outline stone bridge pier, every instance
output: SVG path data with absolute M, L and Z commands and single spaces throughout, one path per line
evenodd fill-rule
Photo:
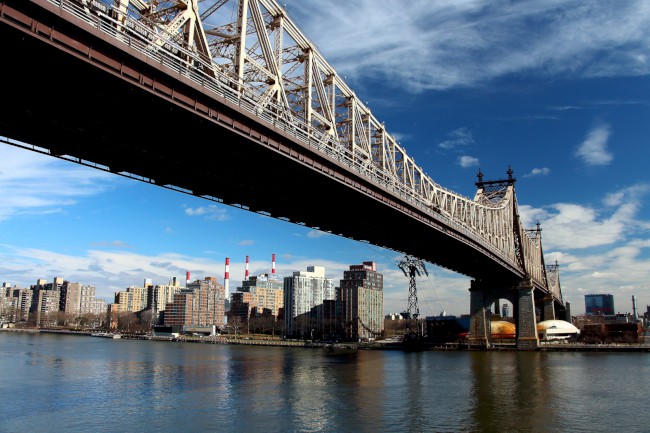
M 539 345 L 537 330 L 537 314 L 534 287 L 530 278 L 522 281 L 517 286 L 508 288 L 501 288 L 474 280 L 471 281 L 470 292 L 470 326 L 468 338 L 468 346 L 476 349 L 492 347 L 491 334 L 491 314 L 490 307 L 501 298 L 512 302 L 516 328 L 516 346 L 518 350 L 535 350 Z M 546 319 L 554 318 L 554 304 L 551 296 L 549 306 L 544 297 L 544 315 Z

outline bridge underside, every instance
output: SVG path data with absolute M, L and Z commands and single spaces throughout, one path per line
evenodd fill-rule
M 150 179 L 152 183 L 180 187 L 200 196 L 208 196 L 258 212 L 409 254 L 482 281 L 493 280 L 506 287 L 516 285 L 519 277 L 471 240 L 415 207 L 394 197 L 390 192 L 347 170 L 336 161 L 313 150 L 283 131 L 251 119 L 251 114 L 222 98 L 207 95 L 199 86 L 167 72 L 140 55 L 117 48 L 97 34 L 89 33 L 26 1 L 6 1 L 0 3 L 22 11 L 39 22 L 40 33 L 33 32 L 34 24 L 16 25 L 5 16 L 0 19 L 4 63 L 0 68 L 2 99 L 0 106 L 0 135 L 47 149 L 54 155 L 68 155 L 105 166 L 114 173 L 126 172 Z M 71 39 L 79 45 L 71 48 Z
M 536 349 L 540 343 L 537 330 L 537 323 L 542 321 L 559 319 L 571 322 L 570 311 L 568 305 L 559 304 L 553 296 L 534 289 L 531 282 L 523 280 L 517 286 L 509 287 L 492 287 L 473 280 L 470 289 L 470 327 L 468 339 L 468 344 L 473 347 L 480 348 L 488 348 L 493 346 L 491 331 L 491 307 L 500 300 L 506 298 L 513 306 L 513 315 L 516 327 L 516 345 L 518 349 L 527 350 Z M 494 315 L 500 315 L 498 308 Z

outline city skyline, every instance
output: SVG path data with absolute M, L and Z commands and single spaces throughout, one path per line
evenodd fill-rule
M 584 6 L 574 1 L 525 1 L 513 6 L 416 2 L 403 5 L 365 1 L 331 6 L 313 1 L 286 1 L 287 12 L 392 134 L 436 183 L 472 198 L 478 169 L 489 179 L 504 178 L 509 166 L 514 170 L 520 212 L 527 229 L 540 222 L 546 264 L 558 261 L 564 299 L 571 302 L 573 315 L 584 312 L 584 294 L 612 293 L 621 312 L 631 311 L 631 297 L 636 294 L 641 310 L 650 303 L 648 176 L 644 165 L 649 159 L 650 86 L 648 52 L 650 9 L 638 0 L 615 5 L 601 0 Z M 0 214 L 0 279 L 27 287 L 40 278 L 50 280 L 56 276 L 97 287 L 97 296 L 110 301 L 114 292 L 151 278 L 154 284 L 165 284 L 174 276 L 183 281 L 187 270 L 193 279 L 214 276 L 222 283 L 225 257 L 230 257 L 231 293 L 243 278 L 245 255 L 250 257 L 250 274 L 271 273 L 271 255 L 276 253 L 277 273 L 284 276 L 308 266 L 322 266 L 337 283 L 349 265 L 374 260 L 384 277 L 384 313 L 397 313 L 407 308 L 408 280 L 395 264 L 402 257 L 399 253 L 84 167 L 2 144 L 0 177 L 3 205 Z M 469 312 L 469 279 L 427 263 L 430 275 L 418 288 L 421 314 L 463 314 Z M 217 161 L 213 163 L 240 165 L 245 175 L 246 161 Z M 317 203 L 317 196 L 295 199 Z M 197 155 L 197 164 L 210 163 Z

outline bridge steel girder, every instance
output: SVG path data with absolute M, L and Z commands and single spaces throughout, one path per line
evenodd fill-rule
M 43 152 L 81 163 L 96 164 L 111 171 L 200 196 L 408 254 L 474 278 L 491 286 L 515 286 L 527 272 L 464 229 L 448 224 L 448 218 L 402 198 L 299 139 L 280 125 L 256 117 L 246 102 L 207 92 L 205 87 L 163 63 L 158 63 L 45 0 L 5 0 L 0 2 L 0 33 L 5 58 L 19 60 L 0 69 L 0 79 L 3 84 L 3 102 L 0 106 L 0 135 L 41 148 Z M 310 209 L 295 205 L 295 197 L 318 196 L 321 202 L 333 204 Z

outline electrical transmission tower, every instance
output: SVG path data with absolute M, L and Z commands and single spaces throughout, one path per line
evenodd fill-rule
M 403 272 L 405 276 L 409 278 L 409 291 L 406 330 L 404 341 L 419 341 L 422 336 L 419 324 L 419 310 L 417 297 L 416 276 L 421 276 L 422 274 L 429 275 L 422 260 L 406 255 L 403 260 L 396 264 Z

